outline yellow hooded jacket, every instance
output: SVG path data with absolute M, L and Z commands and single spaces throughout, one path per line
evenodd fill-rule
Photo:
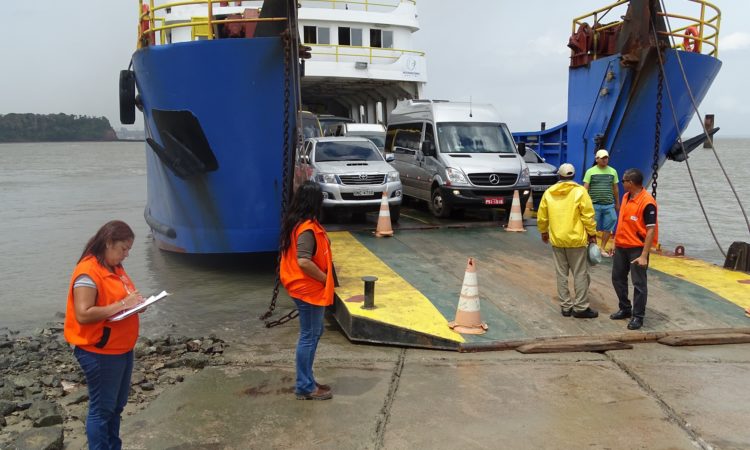
M 588 237 L 596 234 L 595 214 L 592 202 L 586 189 L 573 181 L 560 181 L 546 190 L 542 198 L 537 215 L 537 226 L 540 233 L 548 232 L 551 245 L 555 247 L 568 248 L 587 247 Z

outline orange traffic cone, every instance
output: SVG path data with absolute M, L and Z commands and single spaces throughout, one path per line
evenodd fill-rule
M 484 334 L 488 328 L 487 324 L 481 321 L 479 299 L 477 275 L 475 265 L 473 258 L 469 258 L 459 299 L 455 320 L 448 323 L 449 327 L 456 332 L 464 334 Z
M 387 193 L 388 192 L 384 191 L 382 196 L 378 220 L 376 229 L 375 234 L 376 237 L 388 237 L 393 236 L 394 233 L 392 228 L 390 216 L 390 211 L 388 201 Z
M 523 214 L 523 218 L 529 219 L 537 217 L 536 216 L 536 214 L 533 208 L 533 195 L 530 193 L 528 197 L 525 209 Z
M 524 232 L 526 231 L 523 226 L 523 219 L 521 210 L 520 205 L 520 200 L 519 195 L 517 190 L 514 191 L 514 195 L 511 207 L 511 210 L 509 218 L 508 223 L 505 229 L 507 231 L 520 232 Z

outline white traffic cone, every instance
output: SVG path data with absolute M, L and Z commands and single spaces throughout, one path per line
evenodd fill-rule
M 509 218 L 508 223 L 505 229 L 506 231 L 519 232 L 524 232 L 526 231 L 523 225 L 523 218 L 520 206 L 520 200 L 518 190 L 514 191 L 514 195 L 511 207 L 511 210 Z
M 378 220 L 376 229 L 375 234 L 376 237 L 390 237 L 394 234 L 391 223 L 387 192 L 385 190 L 382 196 Z
M 523 218 L 527 219 L 531 219 L 536 217 L 536 212 L 534 211 L 533 204 L 534 204 L 533 199 L 533 195 L 531 192 L 528 197 L 525 209 L 523 213 Z
M 464 334 L 484 334 L 488 328 L 487 324 L 481 321 L 479 299 L 477 275 L 475 265 L 473 258 L 469 258 L 459 299 L 455 320 L 448 323 L 449 327 L 456 332 Z

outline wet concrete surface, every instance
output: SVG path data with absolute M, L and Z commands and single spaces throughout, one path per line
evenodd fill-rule
M 655 344 L 636 344 L 632 350 L 544 355 L 523 355 L 513 351 L 474 354 L 350 344 L 330 321 L 320 344 L 315 369 L 319 381 L 331 384 L 335 395 L 331 401 L 297 401 L 292 394 L 297 322 L 268 330 L 257 320 L 248 320 L 230 334 L 229 365 L 202 370 L 165 393 L 139 414 L 124 417 L 123 428 L 125 449 L 173 449 L 326 448 L 346 449 L 465 448 L 580 448 L 643 449 L 750 448 L 750 430 L 745 426 L 750 415 L 750 391 L 745 387 L 750 377 L 750 344 L 676 348 Z

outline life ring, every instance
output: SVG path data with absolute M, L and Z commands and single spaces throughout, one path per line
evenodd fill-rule
M 693 26 L 689 26 L 685 31 L 685 35 L 683 41 L 683 50 L 690 52 L 700 52 L 700 41 L 698 37 L 699 33 L 697 28 Z

